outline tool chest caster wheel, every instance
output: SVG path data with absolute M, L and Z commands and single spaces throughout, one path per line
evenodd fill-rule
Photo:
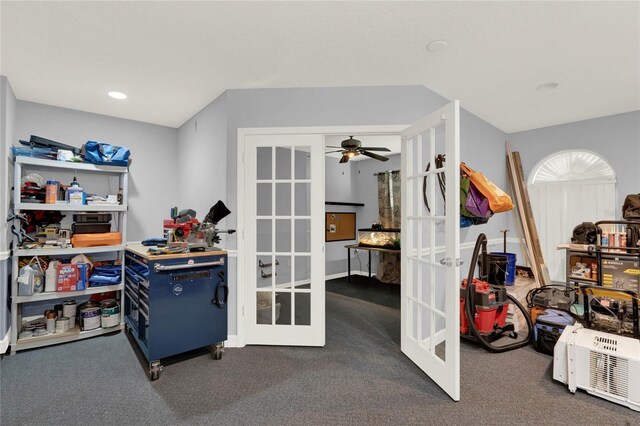
M 162 370 L 162 366 L 159 361 L 155 361 L 150 364 L 150 366 L 149 373 L 151 381 L 154 381 L 158 379 Z
M 213 359 L 215 360 L 219 360 L 222 358 L 222 354 L 224 351 L 224 347 L 223 343 L 218 343 L 211 347 L 211 354 Z

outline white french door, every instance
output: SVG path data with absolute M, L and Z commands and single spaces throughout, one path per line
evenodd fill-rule
M 402 132 L 402 210 L 403 214 L 401 242 L 402 246 L 401 281 L 401 350 L 448 394 L 456 401 L 460 399 L 459 323 L 460 253 L 459 220 L 459 102 L 454 101 L 411 126 Z M 446 202 L 442 197 L 438 185 L 438 173 L 443 173 L 446 180 Z M 446 161 L 443 168 L 435 168 L 434 160 L 438 154 L 445 154 Z M 426 208 L 424 200 L 425 194 L 431 211 Z M 425 171 L 429 163 L 429 171 Z
M 322 135 L 289 135 L 245 134 L 244 139 L 245 167 L 244 210 L 245 235 L 244 240 L 244 286 L 244 328 L 246 344 L 324 346 L 325 340 L 324 202 L 324 141 Z

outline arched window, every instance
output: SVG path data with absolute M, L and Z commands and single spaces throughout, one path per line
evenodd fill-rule
M 552 280 L 561 282 L 565 282 L 565 253 L 556 249 L 558 244 L 570 242 L 572 231 L 575 226 L 583 222 L 595 222 L 601 220 L 612 220 L 616 218 L 616 181 L 615 172 L 607 160 L 594 152 L 578 150 L 568 150 L 554 153 L 546 157 L 533 168 L 528 178 L 528 189 L 544 258 Z

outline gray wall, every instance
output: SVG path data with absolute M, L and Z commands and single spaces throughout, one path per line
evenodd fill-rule
M 0 75 L 0 180 L 2 184 L 0 188 L 0 340 L 4 339 L 10 327 L 10 319 L 8 306 L 9 300 L 8 296 L 9 284 L 8 276 L 11 262 L 8 257 L 9 243 L 9 233 L 10 225 L 5 221 L 9 210 L 9 194 L 12 177 L 12 168 L 9 163 L 8 148 L 14 138 L 15 130 L 16 98 L 6 77 Z
M 129 176 L 129 207 L 127 237 L 127 241 L 139 241 L 143 239 L 162 235 L 163 219 L 168 218 L 171 207 L 177 204 L 179 164 L 178 155 L 178 131 L 171 128 L 101 115 L 18 100 L 15 138 L 26 139 L 32 134 L 79 147 L 88 140 L 94 140 L 130 148 L 132 161 Z M 83 176 L 84 182 L 78 177 L 80 183 L 93 190 L 106 181 L 100 177 Z M 118 190 L 117 181 L 110 182 L 112 194 Z
M 595 152 L 608 160 L 614 169 L 617 177 L 617 187 L 618 201 L 616 211 L 619 216 L 621 209 L 624 198 L 627 194 L 640 192 L 640 111 L 626 113 L 511 134 L 507 136 L 512 143 L 513 150 L 520 152 L 525 176 L 527 177 L 535 165 L 549 155 L 555 152 L 568 149 L 587 150 Z
M 267 127 L 386 125 L 410 124 L 447 103 L 446 99 L 423 86 L 387 86 L 382 87 L 309 88 L 299 89 L 261 89 L 227 90 L 228 120 L 227 129 L 228 141 L 227 161 L 230 166 L 227 173 L 227 193 L 230 209 L 235 212 L 236 200 L 236 174 L 237 128 Z M 229 238 L 229 247 L 236 247 L 235 238 Z M 237 219 L 234 214 L 231 219 L 234 227 Z
M 211 207 L 219 200 L 227 203 L 227 188 L 225 184 L 227 173 L 227 106 L 225 93 L 217 98 L 205 108 L 181 126 L 178 130 L 178 146 L 177 165 L 178 193 L 174 203 L 179 209 L 192 208 L 197 212 L 198 219 L 202 220 Z M 219 227 L 224 228 L 226 218 L 220 222 Z
M 358 162 L 351 161 L 345 164 L 340 164 L 338 158 L 330 157 L 325 157 L 325 201 L 358 203 L 355 188 L 355 180 L 354 167 Z M 345 273 L 347 270 L 347 256 L 345 245 L 353 244 L 357 243 L 357 239 L 348 241 L 325 242 L 325 274 L 328 276 Z M 325 212 L 355 212 L 357 220 L 362 213 L 362 207 L 326 205 Z

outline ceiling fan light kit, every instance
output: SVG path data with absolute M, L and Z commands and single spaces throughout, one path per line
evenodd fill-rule
M 340 148 L 342 149 L 336 152 L 342 152 L 342 157 L 339 161 L 339 163 L 345 163 L 349 161 L 349 159 L 361 154 L 380 161 L 388 161 L 389 158 L 372 152 L 373 151 L 390 152 L 389 148 L 379 147 L 362 147 L 362 142 L 350 136 L 349 139 L 343 140 L 340 147 L 329 147 L 332 148 Z

